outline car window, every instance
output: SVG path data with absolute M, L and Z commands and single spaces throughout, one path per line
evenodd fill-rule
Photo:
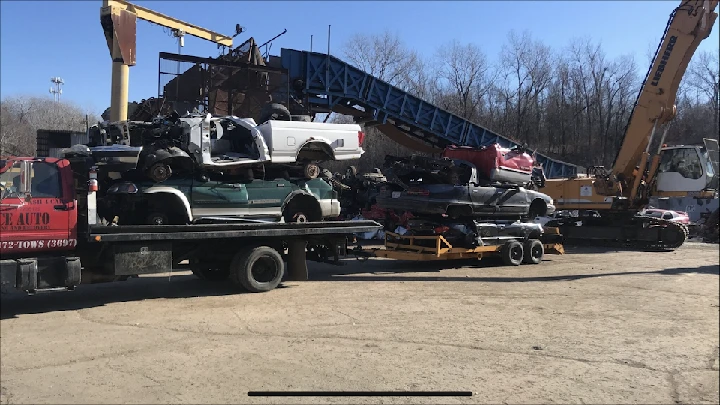
M 673 214 L 669 212 L 663 215 L 663 219 L 671 219 L 673 218 Z

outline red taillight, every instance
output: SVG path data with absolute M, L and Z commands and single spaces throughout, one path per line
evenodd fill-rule
M 97 172 L 94 168 L 89 171 L 88 191 L 91 192 L 96 192 L 99 190 L 99 186 L 97 178 Z
M 358 131 L 358 138 L 359 146 L 362 147 L 364 141 L 365 135 L 363 131 Z

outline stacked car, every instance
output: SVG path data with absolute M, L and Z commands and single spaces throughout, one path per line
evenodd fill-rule
M 90 128 L 88 148 L 99 168 L 99 178 L 102 183 L 98 212 L 106 221 L 127 224 L 183 224 L 207 221 L 260 219 L 290 222 L 305 222 L 337 217 L 341 212 L 337 193 L 329 182 L 323 178 L 319 164 L 325 161 L 358 159 L 364 152 L 362 146 L 364 135 L 359 125 L 310 122 L 306 119 L 285 121 L 272 119 L 258 125 L 253 119 L 205 114 L 189 114 L 182 116 L 175 113 L 149 122 L 105 122 Z

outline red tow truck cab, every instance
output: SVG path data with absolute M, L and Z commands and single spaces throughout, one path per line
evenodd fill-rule
M 4 258 L 33 253 L 66 251 L 73 250 L 77 244 L 77 201 L 74 188 L 73 173 L 67 160 L 52 158 L 13 157 L 0 160 L 0 237 L 0 256 Z
M 512 149 L 500 147 L 499 143 L 478 148 L 463 146 L 450 146 L 443 150 L 442 157 L 465 160 L 475 165 L 480 175 L 491 181 L 505 182 L 523 185 L 531 181 L 533 168 L 535 164 L 534 159 L 524 149 L 518 148 Z

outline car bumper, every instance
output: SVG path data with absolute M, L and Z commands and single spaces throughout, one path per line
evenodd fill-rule
M 555 213 L 556 211 L 556 206 L 552 204 L 547 204 L 547 207 L 546 216 L 549 216 Z
M 320 205 L 322 216 L 324 218 L 330 218 L 336 217 L 340 216 L 341 208 L 339 200 L 335 199 L 324 199 L 322 200 L 318 200 Z

